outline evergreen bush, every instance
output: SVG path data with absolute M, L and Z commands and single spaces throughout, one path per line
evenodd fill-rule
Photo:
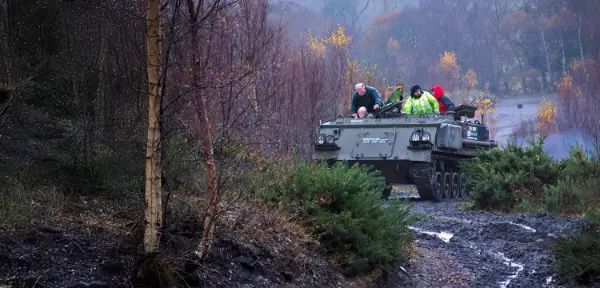
M 376 171 L 370 171 L 369 167 L 357 164 L 350 166 L 340 161 L 330 167 L 324 163 L 319 164 L 295 162 L 291 168 L 279 174 L 278 180 L 264 189 L 261 194 L 264 200 L 278 202 L 306 221 L 312 234 L 317 236 L 327 251 L 335 255 L 338 263 L 342 265 L 347 273 L 359 273 L 368 271 L 379 265 L 383 265 L 404 259 L 404 252 L 412 242 L 412 236 L 407 227 L 410 220 L 410 206 L 401 200 L 390 200 L 386 208 L 380 196 L 386 186 L 384 178 Z

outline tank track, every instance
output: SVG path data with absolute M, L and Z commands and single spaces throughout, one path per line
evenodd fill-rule
M 412 175 L 418 192 L 421 199 L 438 202 L 444 199 L 454 199 L 461 198 L 468 195 L 468 190 L 464 189 L 462 183 L 466 177 L 470 176 L 461 172 L 459 166 L 460 161 L 475 161 L 475 158 L 458 158 L 453 156 L 449 156 L 441 154 L 431 154 L 431 162 L 412 162 Z M 449 173 L 450 181 L 452 181 L 453 173 L 458 173 L 459 184 L 454 188 L 460 190 L 452 193 L 454 191 L 449 190 L 446 196 L 444 193 L 444 179 L 445 173 Z M 438 171 L 441 175 L 441 183 L 438 190 L 436 183 L 436 178 Z M 450 189 L 452 189 L 452 183 L 450 183 Z

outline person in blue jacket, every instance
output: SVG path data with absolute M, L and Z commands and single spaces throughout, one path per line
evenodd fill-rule
M 373 87 L 366 85 L 363 83 L 359 83 L 355 85 L 356 92 L 353 94 L 351 104 L 351 112 L 353 117 L 355 117 L 359 108 L 364 106 L 367 110 L 368 113 L 373 113 L 377 109 L 384 105 L 383 104 L 382 98 L 378 91 Z

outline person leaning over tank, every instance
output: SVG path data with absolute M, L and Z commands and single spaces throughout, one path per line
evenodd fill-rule
M 356 117 L 354 118 L 373 118 L 373 115 L 369 113 L 367 113 L 367 111 L 366 107 L 362 106 L 358 109 Z
M 421 90 L 420 86 L 415 85 L 411 87 L 410 96 L 404 103 L 402 113 L 407 114 L 412 114 L 417 115 L 430 113 L 434 113 L 439 114 L 439 106 L 438 102 L 429 92 Z
M 364 106 L 367 110 L 368 113 L 373 113 L 377 109 L 384 105 L 381 97 L 378 91 L 373 87 L 361 83 L 355 85 L 356 92 L 352 95 L 351 109 L 352 117 L 356 117 L 358 108 Z
M 433 93 L 434 98 L 438 101 L 440 113 L 445 114 L 448 110 L 452 110 L 451 111 L 455 109 L 455 105 L 454 104 L 449 97 L 444 94 L 444 91 L 442 87 L 438 85 L 434 85 L 431 90 Z

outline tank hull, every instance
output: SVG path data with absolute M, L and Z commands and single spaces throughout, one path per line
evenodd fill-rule
M 462 161 L 475 161 L 475 152 L 479 149 L 489 150 L 497 146 L 494 141 L 489 140 L 489 130 L 477 120 L 469 121 L 460 117 L 473 117 L 475 110 L 470 106 L 463 109 L 462 114 L 436 115 L 403 115 L 398 113 L 391 115 L 376 115 L 371 119 L 360 119 L 341 117 L 318 124 L 313 159 L 326 161 L 330 163 L 342 161 L 351 165 L 357 163 L 367 165 L 381 172 L 388 184 L 411 184 L 416 186 L 420 198 L 435 201 L 446 199 L 468 197 L 467 181 L 469 177 L 460 168 Z M 389 191 L 384 191 L 384 196 L 389 195 Z
M 364 164 L 362 165 L 372 166 L 376 170 L 380 171 L 386 180 L 387 184 L 415 184 L 411 174 L 411 162 L 407 160 L 362 160 L 364 161 L 356 160 L 351 161 L 345 161 L 350 165 L 357 163 Z

